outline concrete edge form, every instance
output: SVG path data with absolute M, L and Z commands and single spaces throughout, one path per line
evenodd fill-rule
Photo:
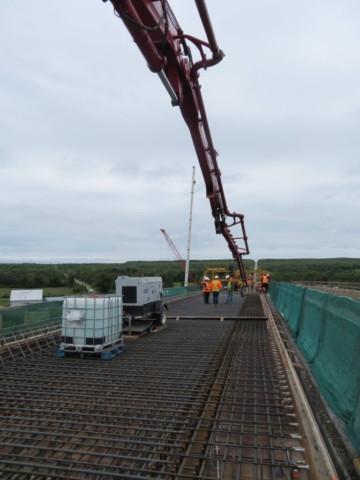
M 317 473 L 317 479 L 322 480 L 329 479 L 334 480 L 338 478 L 337 473 L 327 449 L 324 441 L 304 392 L 301 386 L 294 366 L 287 351 L 286 347 L 279 333 L 270 309 L 268 303 L 269 300 L 262 294 L 261 299 L 264 310 L 267 316 L 281 360 L 288 376 L 292 396 L 298 413 L 302 420 L 305 438 L 308 445 L 308 450 L 311 454 L 312 458 L 310 463 L 314 468 Z

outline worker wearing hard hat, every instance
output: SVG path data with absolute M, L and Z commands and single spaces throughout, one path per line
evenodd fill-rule
M 269 283 L 269 278 L 267 274 L 265 273 L 264 272 L 261 278 L 262 289 L 263 293 L 267 293 L 267 291 Z
M 227 285 L 227 293 L 228 291 L 227 299 L 225 303 L 228 304 L 232 304 L 233 295 L 234 289 L 234 283 L 232 279 L 229 275 L 226 275 Z
M 209 298 L 211 290 L 210 287 L 210 281 L 209 277 L 205 276 L 204 276 L 203 280 L 201 283 L 201 285 L 203 289 L 203 296 L 205 304 L 209 304 Z
M 219 282 L 219 278 L 216 274 L 214 278 L 214 279 L 210 284 L 210 288 L 213 294 L 213 303 L 214 307 L 218 307 L 219 294 L 222 288 L 222 285 L 220 281 Z

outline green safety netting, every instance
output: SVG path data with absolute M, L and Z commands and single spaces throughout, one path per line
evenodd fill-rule
M 360 396 L 359 394 L 357 399 L 356 406 L 356 407 L 352 414 L 351 418 L 347 424 L 347 433 L 349 437 L 352 441 L 357 447 L 359 454 L 360 448 L 360 443 L 359 439 L 360 435 Z
M 271 281 L 269 292 L 275 306 L 283 313 L 284 317 L 297 341 L 297 345 L 308 362 L 317 381 L 321 393 L 337 415 L 345 421 L 347 434 L 360 452 L 360 302 L 352 299 L 293 285 Z
M 296 287 L 304 292 L 300 304 L 302 307 L 299 312 L 298 337 L 297 342 L 306 359 L 309 363 L 313 362 L 318 352 L 318 348 L 323 329 L 326 312 L 326 298 L 323 293 L 318 291 L 300 287 Z
M 62 306 L 63 301 L 58 301 L 54 302 L 48 302 L 31 304 L 12 309 L 0 309 L 0 334 L 3 330 L 14 329 L 20 329 L 25 326 L 32 326 L 35 324 L 45 324 L 61 318 Z
M 184 295 L 188 293 L 199 291 L 202 289 L 201 286 L 190 286 L 186 287 L 175 287 L 167 288 L 163 290 L 163 298 L 167 298 L 180 295 Z
M 0 309 L 0 332 L 11 329 L 12 331 L 19 330 L 26 326 L 45 325 L 61 319 L 63 301 L 53 301 L 55 302 L 50 302 L 31 304 L 11 309 Z M 201 286 L 189 286 L 187 287 L 178 287 L 163 289 L 163 295 L 164 299 L 201 290 Z

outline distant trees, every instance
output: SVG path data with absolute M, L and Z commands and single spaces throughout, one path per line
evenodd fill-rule
M 287 282 L 292 281 L 314 281 L 327 282 L 331 281 L 340 282 L 360 282 L 360 259 L 352 258 L 336 258 L 332 259 L 289 259 L 285 260 L 277 259 L 265 259 L 258 262 L 260 268 L 270 273 L 274 280 Z
M 110 293 L 115 292 L 115 280 L 119 275 L 140 276 L 162 276 L 164 288 L 172 287 L 174 283 L 184 283 L 184 272 L 177 261 L 152 261 L 148 262 L 134 261 L 120 264 L 60 264 L 56 265 L 42 264 L 0 264 L 0 287 L 15 288 L 36 288 L 69 286 L 79 292 L 84 290 L 74 280 L 79 280 L 89 285 L 100 293 Z M 336 259 L 291 259 L 287 260 L 275 259 L 269 259 L 259 260 L 259 267 L 271 274 L 274 280 L 287 282 L 292 280 L 305 281 L 329 281 L 360 282 L 360 259 L 340 258 Z M 227 267 L 232 266 L 236 269 L 235 263 L 228 260 L 191 260 L 190 269 L 199 284 L 207 267 Z M 254 269 L 254 262 L 250 260 L 244 260 L 245 269 Z
M 0 264 L 0 287 L 15 288 L 27 288 L 60 287 L 66 285 L 66 280 L 63 273 L 61 273 L 56 269 L 54 265 L 34 264 Z
M 75 281 L 75 277 L 74 273 L 71 273 L 67 275 L 67 284 L 69 288 L 73 288 L 74 286 Z
M 115 279 L 111 273 L 103 272 L 101 272 L 95 279 L 93 285 L 96 292 L 107 294 L 115 290 Z

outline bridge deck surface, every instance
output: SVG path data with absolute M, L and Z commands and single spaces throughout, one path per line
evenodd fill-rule
M 0 377 L 0 466 L 1 478 L 14 480 L 87 479 L 91 480 L 156 478 L 160 480 L 208 480 L 213 479 L 234 480 L 272 480 L 276 478 L 290 479 L 295 473 L 300 480 L 316 478 L 308 467 L 308 448 L 301 433 L 285 373 L 258 295 L 251 295 L 245 299 L 235 294 L 233 305 L 225 305 L 226 295 L 221 293 L 219 308 L 204 304 L 201 295 L 170 306 L 172 312 L 180 316 L 180 322 L 170 318 L 167 328 L 127 342 L 128 349 L 121 355 L 108 362 L 92 356 L 82 359 L 75 355 L 60 359 L 56 358 L 54 346 L 37 354 L 5 366 Z M 246 307 L 247 312 L 255 311 L 255 319 L 241 316 Z M 189 313 L 194 319 L 181 320 L 183 313 Z

